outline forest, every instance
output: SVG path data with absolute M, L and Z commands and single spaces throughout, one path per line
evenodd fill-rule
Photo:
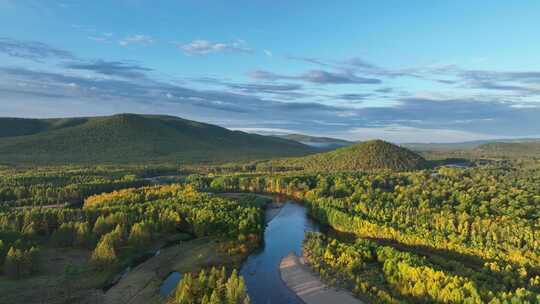
M 139 260 L 147 258 L 150 250 L 171 241 L 175 244 L 183 240 L 200 239 L 221 240 L 217 248 L 226 255 L 239 259 L 258 246 L 263 228 L 263 208 L 267 201 L 253 196 L 247 196 L 237 199 L 225 198 L 198 191 L 189 184 L 152 185 L 143 177 L 150 173 L 163 173 L 157 168 L 152 171 L 130 169 L 130 175 L 123 169 L 108 171 L 78 169 L 63 171 L 8 174 L 2 181 L 2 185 L 18 185 L 16 195 L 2 195 L 3 208 L 0 214 L 0 289 L 11 287 L 10 282 L 26 281 L 45 276 L 51 260 L 51 254 L 59 256 L 81 252 L 88 258 L 76 265 L 67 264 L 59 276 L 52 276 L 60 289 L 68 278 L 92 282 L 85 288 L 105 288 L 119 271 Z M 219 284 L 239 284 L 239 278 L 232 279 L 220 276 Z M 63 295 L 49 301 L 61 302 L 78 299 Z M 17 295 L 13 294 L 1 300 L 7 303 L 13 301 Z
M 50 257 L 79 253 L 85 258 L 66 265 L 53 277 L 60 291 L 49 298 L 59 303 L 79 298 L 66 292 L 65 280 L 76 278 L 82 282 L 86 291 L 105 288 L 121 270 L 138 260 L 147 258 L 150 251 L 169 243 L 184 244 L 199 240 L 204 244 L 218 244 L 215 250 L 235 258 L 231 261 L 197 266 L 186 272 L 168 299 L 169 303 L 249 303 L 248 291 L 238 270 L 244 258 L 261 246 L 264 225 L 264 210 L 268 201 L 249 193 L 281 194 L 303 204 L 311 217 L 327 229 L 318 233 L 307 233 L 302 246 L 304 255 L 310 266 L 327 284 L 352 291 L 357 297 L 369 303 L 540 303 L 540 163 L 534 160 L 505 160 L 466 168 L 446 166 L 401 172 L 387 170 L 318 172 L 308 171 L 262 171 L 254 165 L 222 167 L 193 167 L 163 166 L 45 167 L 31 170 L 7 167 L 0 170 L 0 287 L 16 297 L 20 291 L 13 286 L 48 276 Z M 247 193 L 238 197 L 224 197 L 220 193 Z M 160 180 L 160 176 L 177 178 Z
M 303 201 L 314 218 L 332 228 L 338 236 L 335 240 L 317 236 L 308 237 L 304 248 L 314 268 L 336 284 L 341 284 L 382 303 L 400 303 L 404 301 L 414 303 L 533 303 L 540 301 L 538 297 L 540 277 L 540 235 L 538 224 L 540 196 L 540 169 L 537 164 L 525 166 L 489 166 L 467 169 L 443 167 L 436 170 L 427 170 L 404 173 L 389 173 L 279 174 L 275 175 L 247 174 L 221 176 L 214 178 L 201 178 L 196 182 L 202 187 L 232 191 L 274 192 L 286 194 Z M 338 278 L 344 273 L 349 274 L 344 278 Z

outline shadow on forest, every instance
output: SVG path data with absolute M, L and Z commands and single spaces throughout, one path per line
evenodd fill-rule
M 521 284 L 515 279 L 512 284 L 506 279 L 517 276 L 516 271 L 507 271 L 503 270 L 499 272 L 488 271 L 484 264 L 489 261 L 474 255 L 461 253 L 446 249 L 436 248 L 424 245 L 410 245 L 391 239 L 364 237 L 363 239 L 371 241 L 383 246 L 388 246 L 396 249 L 400 251 L 407 252 L 425 257 L 429 262 L 441 270 L 464 277 L 472 281 L 476 284 L 484 285 L 489 284 L 493 287 L 501 282 L 506 282 L 514 288 L 524 287 L 525 283 Z M 326 232 L 329 236 L 337 239 L 343 242 L 354 243 L 359 237 L 353 233 L 341 232 L 329 228 Z M 530 275 L 538 274 L 539 269 L 530 269 Z M 513 268 L 517 269 L 518 265 L 512 264 Z M 472 270 L 474 273 L 468 272 Z
M 434 255 L 447 259 L 451 259 L 477 271 L 481 271 L 484 267 L 486 260 L 474 255 L 461 253 L 446 249 L 435 248 L 430 246 L 424 245 L 411 245 L 403 243 L 397 241 L 392 239 L 376 238 L 367 237 L 366 239 L 375 242 L 380 245 L 386 246 L 390 246 L 401 251 L 411 252 L 417 254 L 424 256 L 428 258 Z
M 430 167 L 434 168 L 442 166 L 452 166 L 457 167 L 466 168 L 474 166 L 474 163 L 467 159 L 463 158 L 444 158 L 446 159 L 430 160 L 428 161 Z

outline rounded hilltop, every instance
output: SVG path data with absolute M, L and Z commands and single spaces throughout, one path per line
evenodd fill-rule
M 289 158 L 271 162 L 271 165 L 275 165 L 300 168 L 310 171 L 365 171 L 376 170 L 409 171 L 427 168 L 427 161 L 418 154 L 397 145 L 381 140 L 371 140 L 341 148 L 329 152 L 316 154 L 298 158 Z

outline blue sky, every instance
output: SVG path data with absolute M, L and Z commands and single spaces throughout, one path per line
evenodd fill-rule
M 251 132 L 270 133 L 300 133 L 355 139 L 382 138 L 396 142 L 445 142 L 510 137 L 535 137 L 540 135 L 540 70 L 538 32 L 540 25 L 540 2 L 536 1 L 275 1 L 158 1 L 140 0 L 76 1 L 0 0 L 0 116 L 49 117 L 104 115 L 123 112 L 169 114 Z

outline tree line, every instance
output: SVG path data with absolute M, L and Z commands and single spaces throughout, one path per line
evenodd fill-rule
M 219 270 L 213 266 L 209 271 L 203 269 L 197 274 L 186 273 L 175 289 L 174 299 L 174 303 L 181 304 L 220 304 L 224 303 L 231 304 L 246 304 L 250 303 L 249 297 L 245 286 L 244 279 L 238 275 L 235 269 L 228 275 L 224 267 Z
M 188 173 L 192 170 L 175 166 L 154 165 L 150 166 L 127 166 L 123 167 L 113 166 L 80 167 L 74 166 L 52 167 L 39 167 L 30 169 L 4 168 L 0 168 L 0 207 L 35 206 L 58 204 L 81 204 L 85 198 L 91 195 L 127 188 L 144 186 L 150 184 L 149 177 L 164 175 L 176 175 Z
M 152 242 L 165 236 L 181 233 L 189 233 L 197 237 L 208 236 L 222 237 L 234 241 L 237 245 L 229 249 L 231 254 L 235 252 L 246 252 L 257 246 L 262 232 L 264 220 L 261 204 L 251 197 L 242 200 L 228 199 L 199 192 L 189 185 L 171 185 L 134 188 L 88 197 L 83 208 L 48 208 L 14 209 L 0 213 L 0 232 L 5 250 L 0 250 L 0 261 L 7 262 L 6 255 L 14 248 L 21 251 L 21 255 L 42 243 L 58 247 L 82 248 L 92 250 L 91 262 L 96 269 L 109 270 L 121 265 L 122 261 L 129 257 L 144 251 Z

